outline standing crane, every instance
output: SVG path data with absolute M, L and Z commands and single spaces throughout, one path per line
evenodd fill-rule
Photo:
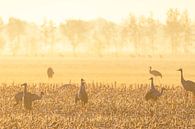
M 146 93 L 145 98 L 146 101 L 151 100 L 149 99 L 156 101 L 161 95 L 162 97 L 163 92 L 165 89 L 166 88 L 162 88 L 160 93 L 154 86 L 153 79 L 153 77 L 152 77 L 148 80 L 151 80 L 151 89 Z
M 189 80 L 185 80 L 183 74 L 183 69 L 181 68 L 176 71 L 179 71 L 181 72 L 181 83 L 183 87 L 186 91 L 188 91 L 192 92 L 193 96 L 195 96 L 195 82 Z
M 31 110 L 32 108 L 32 102 L 38 100 L 40 100 L 44 94 L 45 93 L 41 92 L 40 96 L 36 94 L 33 94 L 27 91 L 27 83 L 25 83 L 20 86 L 24 86 L 24 91 L 22 92 L 17 93 L 15 96 L 16 104 L 13 106 L 17 105 L 21 100 L 22 102 L 22 98 L 23 98 L 24 106 L 25 109 Z
M 84 106 L 88 101 L 88 96 L 86 91 L 85 88 L 86 83 L 85 83 L 84 79 L 81 79 L 81 83 L 80 88 L 78 92 L 75 97 L 75 102 L 76 104 L 79 100 L 83 102 Z
M 16 94 L 15 93 L 14 99 L 15 97 L 16 104 L 14 104 L 14 106 L 18 105 L 21 101 L 22 102 L 23 97 L 24 93 L 23 90 L 22 92 L 20 92 Z M 28 94 L 31 96 L 32 100 L 32 101 L 41 100 L 44 94 L 45 93 L 41 92 L 40 95 L 35 94 L 31 94 L 30 92 L 25 93 Z
M 48 78 L 52 78 L 54 74 L 54 72 L 52 68 L 50 66 L 47 70 L 47 72 Z
M 30 94 L 32 93 L 28 92 L 27 91 L 27 83 L 25 83 L 21 85 L 24 86 L 24 92 L 23 90 L 24 95 L 23 93 L 24 101 L 24 105 L 25 109 L 30 110 L 32 109 L 32 99 Z

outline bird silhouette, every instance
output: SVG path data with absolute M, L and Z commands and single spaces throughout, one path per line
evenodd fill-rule
M 147 100 L 147 101 L 151 99 L 152 100 L 156 101 L 163 93 L 163 92 L 165 89 L 166 88 L 162 88 L 160 93 L 154 86 L 153 79 L 153 77 L 152 77 L 148 80 L 151 80 L 151 89 L 147 92 L 145 96 L 145 100 Z
M 183 76 L 183 69 L 181 68 L 176 71 L 179 71 L 181 72 L 181 81 L 183 88 L 187 91 L 188 91 L 192 92 L 195 97 L 195 82 L 189 80 L 185 80 Z
M 30 93 L 31 95 L 30 91 L 28 94 L 27 89 L 27 83 L 25 83 L 21 85 L 24 86 L 24 92 L 23 90 L 24 95 L 23 93 L 24 101 L 24 108 L 28 110 L 31 110 L 32 108 L 32 99 Z
M 31 97 L 32 101 L 41 100 L 44 94 L 45 93 L 41 92 L 40 95 L 35 94 L 31 94 Z
M 159 71 L 155 70 L 152 70 L 152 67 L 150 65 L 149 69 L 149 73 L 156 77 L 161 77 L 162 79 L 162 75 Z
M 18 93 L 14 96 L 16 103 L 15 105 L 14 103 L 14 106 L 18 105 L 21 101 L 22 103 L 22 97 L 23 99 L 24 92 L 23 91 Z M 29 93 L 31 92 L 27 92 L 25 93 L 30 95 L 28 96 L 31 96 L 32 101 L 34 101 L 42 99 L 42 96 L 45 94 L 42 92 L 41 91 L 40 95 L 34 94 Z
M 31 94 L 30 92 L 25 93 L 29 95 L 27 96 L 31 96 L 32 101 L 34 101 L 42 99 L 42 98 L 44 94 L 45 93 L 41 92 L 40 95 L 35 94 Z M 22 103 L 22 97 L 23 99 L 24 92 L 23 91 L 18 93 L 14 96 L 14 97 L 16 101 L 16 105 L 15 103 L 14 106 L 18 105 L 21 101 Z
M 24 86 L 24 91 L 22 92 L 17 93 L 15 96 L 16 104 L 13 106 L 17 105 L 21 100 L 22 102 L 22 98 L 23 98 L 24 106 L 25 109 L 31 110 L 32 108 L 32 102 L 36 100 L 40 100 L 44 94 L 45 93 L 41 92 L 40 96 L 36 94 L 33 94 L 27 91 L 27 83 L 25 83 L 20 86 Z
M 54 72 L 52 68 L 50 66 L 47 70 L 47 72 L 48 78 L 52 78 L 54 74 Z
M 84 79 L 81 79 L 81 83 L 80 88 L 78 92 L 75 97 L 75 102 L 76 104 L 79 100 L 83 102 L 84 106 L 88 101 L 88 96 L 86 91 L 85 88 L 86 83 L 85 83 Z
M 72 84 L 70 79 L 69 83 L 63 84 L 59 89 L 70 87 L 75 87 L 76 85 L 77 84 Z

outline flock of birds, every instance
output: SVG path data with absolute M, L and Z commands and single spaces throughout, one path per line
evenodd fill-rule
M 164 90 L 167 90 L 164 88 L 161 89 L 161 92 L 160 92 L 156 89 L 153 81 L 153 77 L 150 78 L 151 82 L 151 86 L 150 90 L 146 93 L 145 98 L 147 100 L 155 100 L 155 101 L 162 95 Z M 189 91 L 193 93 L 193 96 L 195 96 L 195 82 L 189 80 L 185 80 L 183 76 L 183 71 L 181 68 L 176 71 L 179 71 L 181 72 L 181 83 L 183 87 L 186 91 Z M 149 73 L 156 77 L 161 77 L 162 79 L 162 75 L 159 71 L 155 70 L 152 70 L 152 68 L 150 65 L 149 72 Z
M 21 102 L 23 102 L 24 106 L 24 108 L 30 110 L 32 109 L 32 105 L 33 101 L 40 100 L 44 94 L 42 91 L 40 94 L 41 95 L 33 94 L 27 90 L 27 83 L 25 83 L 20 86 L 24 86 L 24 90 L 23 91 L 16 94 L 15 93 L 15 98 L 16 104 L 14 104 L 14 106 L 18 105 Z M 84 79 L 81 79 L 81 83 L 80 88 L 78 92 L 77 94 L 76 92 L 75 99 L 75 103 L 78 103 L 76 102 L 81 101 L 83 104 L 84 106 L 88 101 L 88 97 L 87 93 L 85 89 L 86 83 Z M 50 66 L 47 70 L 47 74 L 49 79 L 51 79 L 53 77 L 54 73 L 53 69 Z M 69 82 L 69 84 L 62 85 L 66 87 L 67 86 L 71 86 L 71 82 Z
M 20 85 L 24 87 L 24 90 L 21 92 L 20 92 L 15 95 L 16 104 L 14 106 L 18 105 L 19 102 L 23 102 L 24 106 L 24 108 L 30 110 L 32 109 L 32 105 L 33 101 L 40 100 L 44 94 L 45 93 L 41 92 L 40 95 L 30 93 L 27 89 L 27 83 L 23 83 L 25 84 Z M 150 90 L 148 90 L 144 97 L 146 101 L 151 100 L 155 101 L 159 99 L 159 97 L 163 95 L 163 91 L 167 89 L 163 88 L 159 92 L 155 87 L 154 82 L 154 78 L 152 77 L 148 80 L 151 80 L 151 86 Z M 81 101 L 84 106 L 87 102 L 88 104 L 88 95 L 85 88 L 86 87 L 86 83 L 84 79 L 81 79 L 81 83 L 79 91 L 76 93 L 75 98 L 75 103 L 77 104 L 78 101 Z M 189 80 L 185 80 L 183 76 L 183 70 L 181 69 L 176 70 L 181 72 L 181 83 L 183 87 L 186 91 L 188 91 L 192 92 L 195 97 L 195 82 Z M 152 68 L 150 65 L 149 69 L 149 73 L 155 77 L 159 77 L 162 78 L 162 74 L 158 71 L 156 70 L 152 70 Z M 47 70 L 47 74 L 49 79 L 50 79 L 53 77 L 54 73 L 53 69 L 50 66 Z M 70 86 L 72 85 L 70 84 L 64 84 Z

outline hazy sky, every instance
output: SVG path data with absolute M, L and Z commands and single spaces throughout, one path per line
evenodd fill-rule
M 170 8 L 177 8 L 183 11 L 187 9 L 192 19 L 195 19 L 195 14 L 192 12 L 195 12 L 195 0 L 0 0 L 0 16 L 5 20 L 12 16 L 23 19 L 29 21 L 40 23 L 42 23 L 44 18 L 53 20 L 58 23 L 66 19 L 70 18 L 91 19 L 101 17 L 117 22 L 121 21 L 125 18 L 131 13 L 139 16 L 143 15 L 148 16 L 153 12 L 153 16 L 163 21 L 166 17 L 166 11 Z

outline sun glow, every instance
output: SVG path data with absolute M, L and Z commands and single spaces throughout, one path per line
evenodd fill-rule
M 0 0 L 0 17 L 4 21 L 0 23 L 2 26 L 0 32 L 0 41 L 1 45 L 0 48 L 3 49 L 0 54 L 5 55 L 45 54 L 45 55 L 49 54 L 73 53 L 98 53 L 98 55 L 116 53 L 139 53 L 141 52 L 145 54 L 158 53 L 171 53 L 172 49 L 171 43 L 169 43 L 170 37 L 165 34 L 167 30 L 162 26 L 170 26 L 166 23 L 168 16 L 167 14 L 170 9 L 177 9 L 178 17 L 179 20 L 185 22 L 184 13 L 187 9 L 187 15 L 192 22 L 186 23 L 192 28 L 195 20 L 194 7 L 195 1 L 189 0 L 188 2 L 172 0 L 168 1 L 162 0 L 149 0 L 145 1 L 137 0 L 83 0 L 81 1 L 75 0 L 8 0 L 4 1 Z M 189 37 L 184 37 L 176 44 L 178 45 L 174 48 L 183 49 L 179 52 L 190 51 L 194 48 L 193 47 L 185 48 L 179 42 L 185 42 L 187 47 L 191 44 L 185 39 Z M 180 35 L 184 36 L 187 31 L 182 31 Z M 141 36 L 131 30 L 139 32 Z M 154 44 L 149 42 L 154 42 L 150 39 L 155 39 Z M 131 29 L 130 24 L 135 26 Z M 183 27 L 184 27 L 183 23 L 179 23 Z M 190 42 L 194 42 L 194 38 L 190 41 Z M 137 26 L 138 30 L 134 30 Z M 164 46 L 161 47 L 163 41 Z
M 181 10 L 188 9 L 190 15 L 193 19 L 195 18 L 194 9 L 195 1 L 191 0 L 186 1 L 168 0 L 149 0 L 145 1 L 137 0 L 114 0 L 116 1 L 110 0 L 81 0 L 83 1 L 75 0 L 20 0 L 0 0 L 0 14 L 6 21 L 10 17 L 14 17 L 18 18 L 23 19 L 30 22 L 35 22 L 39 24 L 43 23 L 44 19 L 51 19 L 57 23 L 64 21 L 66 19 L 74 18 L 75 19 L 81 19 L 85 20 L 94 19 L 98 17 L 102 17 L 115 22 L 120 22 L 131 13 L 141 17 L 143 15 L 148 16 L 152 13 L 154 17 L 163 21 L 165 20 L 166 15 L 166 11 L 170 8 L 177 8 Z

